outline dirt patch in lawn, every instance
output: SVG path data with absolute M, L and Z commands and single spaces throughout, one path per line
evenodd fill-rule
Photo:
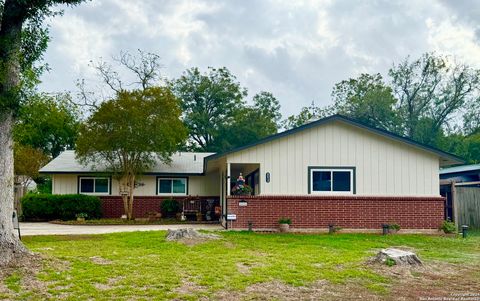
M 43 255 L 35 254 L 32 255 L 26 256 L 10 265 L 0 270 L 0 296 L 7 294 L 6 295 L 13 299 L 25 292 L 33 292 L 37 296 L 44 298 L 50 298 L 51 296 L 48 292 L 48 285 L 49 283 L 41 281 L 36 277 L 42 270 L 45 263 L 56 270 L 61 271 L 68 269 L 71 266 L 67 263 L 56 259 L 49 258 Z M 10 277 L 18 277 L 18 281 L 13 285 L 17 288 L 13 290 L 8 288 L 5 282 Z
M 203 286 L 202 286 L 188 279 L 182 279 L 182 284 L 174 290 L 176 292 L 182 295 L 192 295 L 207 291 L 207 287 Z
M 216 293 L 214 297 L 217 300 L 235 301 L 240 300 L 373 300 L 418 300 L 432 298 L 441 298 L 464 294 L 480 294 L 480 274 L 478 265 L 452 264 L 440 262 L 430 262 L 421 266 L 410 267 L 400 266 L 389 267 L 381 264 L 366 264 L 364 267 L 388 279 L 388 283 L 379 284 L 376 288 L 370 287 L 368 281 L 352 279 L 340 284 L 331 283 L 325 280 L 321 280 L 305 286 L 293 286 L 277 281 L 259 283 L 249 286 L 243 291 L 221 291 Z M 240 273 L 249 273 L 249 266 L 237 265 Z M 338 266 L 334 268 L 342 270 L 343 266 Z
M 254 284 L 248 287 L 243 291 L 239 292 L 226 291 L 222 291 L 216 294 L 214 298 L 217 300 L 235 301 L 240 300 L 324 300 L 382 300 L 382 298 L 375 295 L 367 289 L 351 283 L 345 283 L 341 285 L 332 284 L 325 280 L 321 280 L 313 283 L 307 286 L 294 286 L 283 283 L 279 281 L 274 281 Z
M 417 267 L 404 267 L 398 266 L 388 267 L 384 265 L 376 266 L 375 271 L 380 274 L 386 276 L 391 280 L 390 289 L 390 296 L 385 300 L 416 300 L 427 299 L 460 297 L 464 294 L 475 294 L 478 299 L 480 292 L 480 276 L 476 271 L 480 270 L 480 265 L 476 264 L 451 264 L 440 262 L 431 262 Z
M 89 259 L 94 263 L 100 265 L 108 265 L 112 264 L 112 261 L 104 258 L 100 256 L 94 256 Z

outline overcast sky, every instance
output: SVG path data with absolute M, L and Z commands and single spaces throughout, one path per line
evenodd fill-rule
M 185 69 L 196 66 L 204 70 L 209 66 L 217 67 L 226 66 L 249 91 L 249 98 L 261 90 L 272 92 L 280 101 L 283 115 L 293 114 L 312 102 L 323 105 L 331 102 L 330 93 L 335 83 L 364 72 L 385 74 L 393 62 L 398 62 L 409 55 L 415 58 L 428 51 L 452 55 L 458 59 L 480 68 L 480 1 L 435 1 L 431 0 L 413 1 L 325 1 L 209 0 L 187 1 L 169 0 L 93 0 L 73 9 L 67 8 L 64 15 L 51 20 L 51 42 L 44 58 L 52 70 L 43 76 L 42 90 L 50 92 L 63 91 L 76 91 L 75 80 L 84 77 L 90 85 L 94 83 L 93 71 L 88 65 L 90 60 L 107 59 L 123 50 L 133 51 L 140 49 L 159 54 L 162 58 L 163 75 L 169 78 L 178 77 Z

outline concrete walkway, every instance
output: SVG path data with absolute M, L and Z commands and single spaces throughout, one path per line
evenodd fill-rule
M 193 224 L 171 225 L 63 225 L 47 223 L 20 223 L 21 236 L 48 235 L 63 235 L 86 234 L 98 234 L 122 232 L 145 231 L 153 231 L 184 228 L 193 228 L 199 230 L 221 230 L 224 228 L 220 225 L 204 224 Z

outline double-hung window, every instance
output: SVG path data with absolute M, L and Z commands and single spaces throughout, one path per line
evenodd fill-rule
M 186 195 L 187 193 L 187 178 L 166 178 L 160 177 L 156 180 L 158 181 L 157 186 L 157 194 L 160 195 Z
M 105 195 L 110 194 L 110 178 L 108 177 L 80 177 L 79 180 L 79 193 L 84 194 L 90 194 Z
M 309 192 L 312 194 L 352 194 L 355 192 L 354 173 L 355 169 L 350 167 L 351 168 L 336 168 L 323 167 L 319 168 L 309 168 L 309 180 L 310 178 L 309 187 Z

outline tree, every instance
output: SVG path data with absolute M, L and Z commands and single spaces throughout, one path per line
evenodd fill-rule
M 179 101 L 167 87 L 153 87 L 142 90 L 128 91 L 120 91 L 114 99 L 102 102 L 99 106 L 81 127 L 76 147 L 77 158 L 84 164 L 91 164 L 98 168 L 104 167 L 107 172 L 111 172 L 114 178 L 119 180 L 120 193 L 123 199 L 125 212 L 130 220 L 133 216 L 133 194 L 137 175 L 152 167 L 156 161 L 169 162 L 171 156 L 185 140 L 187 132 L 180 118 L 181 113 Z
M 329 116 L 335 113 L 333 106 L 320 107 L 316 106 L 313 101 L 309 107 L 303 107 L 298 115 L 290 115 L 287 119 L 283 121 L 283 125 L 286 130 L 291 129 L 297 127 L 315 120 Z
M 28 98 L 20 110 L 14 129 L 14 140 L 23 145 L 28 145 L 35 149 L 39 149 L 52 158 L 57 157 L 62 150 L 74 148 L 79 125 L 79 113 L 77 109 L 69 100 L 69 95 L 62 94 L 54 97 L 43 94 L 37 94 L 32 97 Z
M 398 123 L 394 109 L 394 107 L 397 101 L 392 93 L 392 89 L 384 83 L 381 75 L 377 73 L 376 75 L 362 74 L 358 77 L 342 81 L 335 85 L 331 94 L 334 101 L 333 108 L 335 112 L 357 120 L 372 126 L 381 128 L 392 131 L 397 131 Z
M 15 175 L 14 180 L 15 188 L 17 191 L 15 202 L 16 202 L 15 207 L 17 211 L 17 214 L 21 215 L 22 209 L 20 201 L 19 203 L 20 198 L 25 194 L 31 181 L 34 180 L 37 184 L 45 182 L 44 178 L 39 178 L 39 169 L 45 165 L 49 161 L 49 157 L 40 150 L 27 146 L 15 143 L 14 150 L 14 171 Z
M 181 101 L 184 122 L 189 131 L 189 147 L 194 150 L 211 151 L 216 150 L 215 144 L 220 144 L 218 141 L 221 127 L 232 124 L 237 109 L 245 106 L 243 98 L 247 95 L 246 89 L 241 87 L 236 78 L 227 68 L 222 68 L 216 69 L 210 67 L 207 73 L 202 73 L 196 68 L 189 69 L 179 78 L 170 82 L 171 87 L 175 94 Z
M 160 71 L 161 67 L 160 59 L 159 55 L 138 49 L 136 55 L 126 51 L 121 51 L 119 55 L 112 58 L 113 63 L 102 60 L 96 61 L 91 61 L 90 67 L 94 68 L 100 80 L 100 84 L 95 91 L 88 90 L 83 79 L 76 82 L 79 89 L 78 98 L 74 103 L 92 111 L 98 109 L 100 103 L 113 97 L 118 93 L 130 89 L 137 89 L 144 90 L 148 88 L 161 85 L 162 79 Z M 121 76 L 121 69 L 128 72 L 127 76 Z
M 43 69 L 34 65 L 40 58 L 48 43 L 48 31 L 41 25 L 44 17 L 53 15 L 52 7 L 59 4 L 78 4 L 83 0 L 5 0 L 0 2 L 1 21 L 0 34 L 0 166 L 3 166 L 0 170 L 0 266 L 7 264 L 15 258 L 28 253 L 24 246 L 14 234 L 12 221 L 14 172 L 13 163 L 13 147 L 12 130 L 16 113 L 21 104 L 22 92 L 26 87 L 34 85 L 38 80 L 38 75 Z
M 403 134 L 413 139 L 429 144 L 435 144 L 433 139 L 443 127 L 449 127 L 451 119 L 457 116 L 460 109 L 479 97 L 480 79 L 480 71 L 463 64 L 458 64 L 442 56 L 426 53 L 420 58 L 411 62 L 408 58 L 399 64 L 392 67 L 389 72 L 392 82 L 393 91 L 399 100 L 398 111 L 402 121 Z M 425 118 L 429 120 L 430 126 L 426 128 L 422 122 Z M 420 133 L 421 129 L 427 133 Z
M 240 146 L 249 144 L 265 137 L 276 133 L 280 127 L 279 123 L 281 119 L 280 104 L 272 94 L 268 92 L 261 92 L 253 97 L 253 105 L 249 106 L 239 107 L 234 114 L 232 123 L 220 126 L 218 138 L 214 140 L 214 150 L 218 152 L 223 152 Z
M 45 165 L 49 160 L 49 156 L 45 154 L 42 150 L 34 148 L 30 146 L 26 145 L 22 145 L 17 143 L 14 148 L 14 161 L 15 183 L 24 186 L 28 186 L 29 182 L 33 179 L 34 180 L 39 177 L 39 169 Z
M 253 109 L 259 113 L 259 115 L 263 117 L 267 121 L 266 124 L 268 126 L 268 131 L 272 133 L 276 133 L 279 128 L 280 130 L 281 124 L 281 120 L 282 116 L 280 112 L 281 107 L 279 101 L 274 97 L 272 93 L 263 91 L 253 96 Z

